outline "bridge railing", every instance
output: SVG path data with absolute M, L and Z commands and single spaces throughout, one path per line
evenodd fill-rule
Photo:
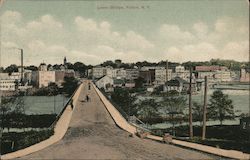
M 69 98 L 65 104 L 63 108 L 59 113 L 59 115 L 58 113 L 54 122 L 53 122 L 49 128 L 52 129 L 54 128 L 57 122 L 58 121 L 65 110 L 70 103 L 73 97 L 81 85 L 83 83 L 79 83 L 77 87 L 73 93 Z
M 100 89 L 99 89 L 101 92 L 110 102 L 120 113 L 126 120 L 126 121 L 140 130 L 141 130 L 152 133 L 152 131 L 148 128 L 144 127 L 146 126 L 148 126 L 138 118 L 136 116 L 132 116 L 135 118 L 135 122 L 134 123 L 130 121 L 131 116 L 126 113 L 116 102 L 114 102 L 106 92 Z M 97 85 L 96 87 L 98 88 Z

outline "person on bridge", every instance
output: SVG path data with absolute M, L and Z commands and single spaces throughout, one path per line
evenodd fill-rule
M 74 107 L 73 102 L 73 101 L 72 98 L 70 102 L 71 107 L 72 111 Z
M 88 83 L 88 90 L 92 89 L 91 88 L 90 83 Z
M 89 96 L 87 94 L 86 96 L 86 100 L 88 103 L 89 99 Z

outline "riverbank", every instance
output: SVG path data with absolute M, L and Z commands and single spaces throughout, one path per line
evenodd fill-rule
M 173 128 L 161 129 L 154 129 L 152 130 L 155 135 L 161 136 L 165 133 L 171 133 L 172 135 L 173 131 L 177 139 L 184 140 L 184 141 L 193 142 L 206 145 L 224 149 L 231 150 L 236 150 L 241 151 L 246 153 L 250 153 L 250 133 L 244 130 L 241 130 L 239 125 L 214 125 L 212 126 L 207 126 L 206 131 L 207 129 L 206 136 L 206 140 L 201 140 L 202 131 L 202 127 L 198 126 L 194 126 L 193 129 L 194 139 L 190 140 L 188 139 L 189 135 L 189 126 L 181 126 Z

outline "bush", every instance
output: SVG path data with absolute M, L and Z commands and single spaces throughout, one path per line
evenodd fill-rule
M 47 139 L 54 134 L 54 130 L 52 129 L 45 129 L 47 130 L 37 131 L 33 131 L 17 133 L 16 132 L 4 133 L 3 134 L 1 142 L 2 150 L 2 154 L 4 154 L 16 151 L 22 149 L 23 149 L 37 143 Z

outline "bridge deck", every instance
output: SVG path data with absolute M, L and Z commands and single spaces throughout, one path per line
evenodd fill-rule
M 63 139 L 49 147 L 21 158 L 22 159 L 151 159 L 149 160 L 158 159 L 213 159 L 199 152 L 192 151 L 174 146 L 160 143 L 145 139 L 140 139 L 136 137 L 129 137 L 129 134 L 117 127 L 97 95 L 93 88 L 89 91 L 88 90 L 87 82 L 83 82 L 85 83 L 81 91 L 79 98 L 75 107 L 73 113 L 67 132 Z M 90 94 L 91 102 L 84 102 L 86 94 Z

